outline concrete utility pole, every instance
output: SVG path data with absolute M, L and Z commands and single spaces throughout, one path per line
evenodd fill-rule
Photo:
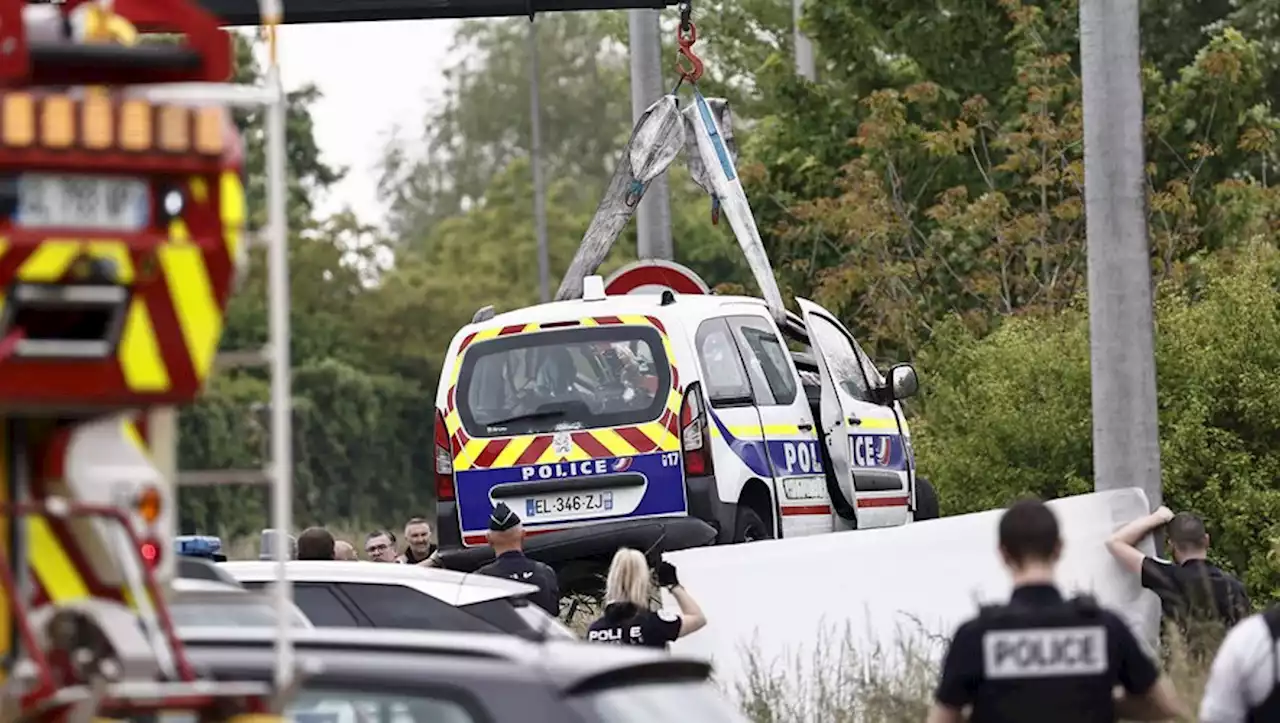
M 1153 508 L 1162 504 L 1150 259 L 1145 212 L 1143 109 L 1139 61 L 1139 0 L 1081 0 L 1080 21 L 1083 81 L 1085 186 L 1092 384 L 1093 447 L 1096 490 L 1135 486 L 1144 489 Z
M 530 18 L 528 34 L 528 50 L 530 58 L 531 130 L 531 162 L 534 192 L 534 212 L 538 260 L 540 299 L 544 303 L 550 301 L 551 295 L 549 284 L 549 250 L 547 232 L 545 191 L 542 164 L 541 134 L 540 75 L 538 56 L 536 22 L 535 18 Z
M 816 69 L 813 45 L 807 36 L 802 33 L 800 26 L 803 10 L 804 0 L 792 0 L 794 37 L 794 57 L 797 74 L 812 82 L 816 80 Z
M 647 108 L 665 92 L 662 79 L 661 46 L 659 36 L 659 11 L 647 9 L 629 10 L 629 30 L 633 121 L 637 121 Z M 673 259 L 669 189 L 666 173 L 652 181 L 637 210 L 636 216 L 639 258 Z

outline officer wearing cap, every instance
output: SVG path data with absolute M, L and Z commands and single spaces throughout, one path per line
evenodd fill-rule
M 488 541 L 496 556 L 494 561 L 480 568 L 476 573 L 497 577 L 503 577 L 535 585 L 540 589 L 532 597 L 533 601 L 553 616 L 559 615 L 560 592 L 555 571 L 547 565 L 527 557 L 523 551 L 524 529 L 518 516 L 504 503 L 500 503 L 494 508 L 489 521 Z
M 999 522 L 999 551 L 1014 583 L 1008 604 L 983 607 L 979 615 L 958 628 L 946 654 L 928 723 L 960 723 L 965 707 L 973 708 L 969 719 L 977 723 L 1032 721 L 1039 723 L 1169 719 L 1184 714 L 1181 702 L 1140 646 L 1124 621 L 1086 596 L 1065 600 L 1054 583 L 1054 571 L 1063 547 L 1055 514 L 1039 500 L 1027 499 L 1013 504 Z M 1124 698 L 1115 699 L 1116 686 L 1124 688 Z

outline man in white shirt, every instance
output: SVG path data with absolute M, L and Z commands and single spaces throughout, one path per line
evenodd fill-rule
M 1280 720 L 1280 657 L 1277 648 L 1280 631 L 1280 606 L 1274 606 L 1266 611 L 1246 618 L 1230 630 L 1216 654 L 1201 702 L 1198 719 L 1203 723 L 1260 723 Z

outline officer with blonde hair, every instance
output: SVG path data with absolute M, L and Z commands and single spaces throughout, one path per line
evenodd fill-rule
M 652 589 L 649 565 L 643 554 L 636 549 L 622 548 L 615 553 L 607 578 L 604 614 L 589 626 L 588 641 L 665 648 L 670 642 L 695 632 L 706 625 L 705 616 L 695 601 L 679 583 L 675 566 L 665 561 L 658 563 L 658 585 L 668 588 L 682 610 L 679 615 L 663 610 L 655 612 L 649 608 Z

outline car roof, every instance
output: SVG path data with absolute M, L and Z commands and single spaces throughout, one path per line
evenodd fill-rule
M 239 585 L 218 580 L 179 577 L 172 580 L 170 586 L 176 592 L 182 593 L 195 592 L 248 594 L 248 591 Z
M 296 652 L 320 651 L 326 668 L 348 666 L 353 670 L 372 673 L 380 657 L 393 656 L 397 659 L 388 670 L 415 681 L 427 671 L 438 670 L 441 657 L 488 662 L 508 666 L 507 675 L 540 676 L 564 692 L 571 693 L 623 682 L 635 682 L 650 678 L 676 678 L 706 680 L 711 676 L 710 662 L 655 649 L 552 639 L 541 643 L 511 636 L 429 631 L 325 627 L 289 631 Z M 276 639 L 276 630 L 250 627 L 192 627 L 178 632 L 188 651 L 215 648 L 245 648 L 271 651 Z
M 607 297 L 603 299 L 586 301 L 579 299 L 545 303 L 508 311 L 476 324 L 467 324 L 460 333 L 518 324 L 541 323 L 551 321 L 574 320 L 586 317 L 611 316 L 642 314 L 658 316 L 677 315 L 681 317 L 713 315 L 724 306 L 746 304 L 768 309 L 764 301 L 754 297 L 688 294 L 675 294 L 676 303 L 662 306 L 660 294 L 634 294 Z
M 333 583 L 338 582 L 365 584 L 406 586 L 455 606 L 464 606 L 497 599 L 526 597 L 538 590 L 536 586 L 508 579 L 416 565 L 359 561 L 288 561 L 285 566 L 291 582 Z M 276 579 L 277 563 L 273 561 L 234 561 L 219 564 L 240 582 L 269 582 Z

